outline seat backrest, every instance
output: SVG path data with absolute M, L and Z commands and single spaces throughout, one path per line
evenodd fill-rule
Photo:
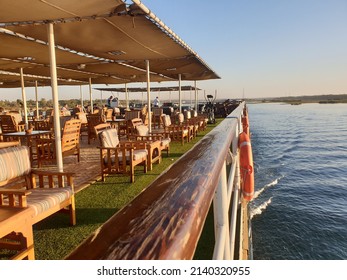
M 22 115 L 18 112 L 10 112 L 10 116 L 11 115 L 14 117 L 16 124 L 20 124 L 23 120 Z
M 117 129 L 113 128 L 112 129 L 108 129 L 104 130 L 100 133 L 100 140 L 102 147 L 107 148 L 114 148 L 118 146 L 119 142 L 118 134 Z
M 191 119 L 191 111 L 187 111 L 189 110 L 185 111 L 184 112 L 184 116 L 186 119 L 187 120 Z
M 77 119 L 73 119 L 66 121 L 64 127 L 62 137 L 62 148 L 63 152 L 74 148 L 79 145 L 80 135 L 81 124 L 81 120 Z
M 14 116 L 12 115 L 0 115 L 0 121 L 2 133 L 7 133 L 16 132 L 19 130 L 18 127 L 17 123 Z
M 109 123 L 103 123 L 99 124 L 94 127 L 95 133 L 98 137 L 104 130 L 108 129 L 111 129 L 111 124 Z M 99 139 L 100 141 L 100 136 Z
M 163 110 L 164 109 L 155 107 L 151 110 L 153 110 L 153 116 L 161 116 L 163 114 Z
M 76 113 L 77 118 L 80 119 L 82 124 L 87 124 L 88 122 L 86 113 L 82 112 L 77 112 L 79 113 Z
M 18 146 L 14 147 L 11 147 L 0 149 L 0 186 L 4 184 L 12 179 L 23 176 L 28 175 L 31 171 L 30 154 L 29 147 L 25 146 Z
M 112 120 L 113 115 L 113 111 L 115 111 L 111 108 L 110 108 L 106 110 L 106 112 L 105 116 L 106 120 Z
M 139 136 L 148 136 L 149 130 L 148 126 L 143 124 L 141 125 L 136 126 L 136 134 Z
M 127 120 L 131 120 L 135 118 L 140 118 L 140 113 L 142 112 L 138 110 L 135 110 L 131 111 L 126 111 L 125 114 L 125 118 L 126 122 Z
M 184 121 L 184 114 L 183 113 L 179 113 L 178 116 L 178 120 L 181 125 Z
M 171 117 L 168 115 L 162 115 L 161 118 L 162 116 L 162 120 L 165 128 L 166 127 L 167 127 L 171 125 L 172 124 L 171 121 Z

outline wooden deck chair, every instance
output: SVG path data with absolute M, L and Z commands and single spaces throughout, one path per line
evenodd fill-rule
M 167 133 L 173 141 L 181 141 L 182 145 L 184 145 L 184 144 L 185 139 L 188 143 L 190 140 L 190 130 L 187 126 L 183 125 L 176 125 L 171 123 L 171 117 L 168 115 L 162 115 L 163 122 L 164 128 L 165 133 Z
M 91 140 L 93 140 L 97 139 L 97 134 L 96 136 L 95 131 L 94 127 L 99 124 L 102 123 L 104 123 L 104 121 L 102 117 L 102 115 L 98 114 L 89 114 L 87 115 L 88 125 L 88 144 L 92 143 L 91 142 Z
M 129 140 L 152 141 L 160 141 L 160 145 L 159 147 L 161 151 L 166 151 L 167 156 L 169 156 L 170 147 L 171 139 L 169 134 L 164 131 L 160 132 L 153 132 L 149 133 L 149 129 L 147 125 L 143 124 L 142 120 L 140 119 L 133 119 L 132 121 L 134 129 L 134 133 L 130 134 L 128 134 L 128 138 Z
M 62 144 L 62 153 L 63 157 L 74 155 L 77 157 L 77 161 L 80 162 L 80 135 L 81 121 L 77 119 L 73 119 L 66 121 L 63 129 L 61 142 Z M 43 162 L 51 162 L 56 160 L 55 139 L 43 139 L 39 138 L 41 139 L 36 139 L 36 147 L 37 161 L 38 167 L 41 167 Z
M 144 166 L 144 173 L 148 172 L 147 171 L 147 157 L 148 153 L 146 147 L 146 143 L 137 141 L 119 141 L 117 129 L 112 128 L 104 130 L 100 134 L 100 138 L 101 146 L 99 147 L 100 151 L 100 159 L 102 179 L 104 182 L 106 174 L 128 174 L 130 177 L 130 182 L 135 182 L 135 166 L 142 165 Z
M 154 128 L 158 128 L 162 127 L 162 122 L 161 117 L 163 114 L 163 110 L 162 108 L 158 108 L 154 107 L 153 109 L 152 122 L 152 127 Z
M 10 114 L 6 114 L 4 115 L 0 115 L 0 119 L 1 129 L 2 133 L 8 133 L 15 132 L 24 131 L 24 124 L 18 122 L 15 116 Z

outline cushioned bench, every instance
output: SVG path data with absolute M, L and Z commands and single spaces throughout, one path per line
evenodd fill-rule
M 74 226 L 76 222 L 73 177 L 73 173 L 36 170 L 31 168 L 29 147 L 24 146 L 20 146 L 0 149 L 0 208 L 27 208 L 31 209 L 30 214 L 31 223 L 34 224 L 59 211 L 66 211 L 70 216 L 70 224 Z M 20 215 L 18 215 L 18 219 L 20 222 Z M 0 248 L 2 243 L 0 241 Z

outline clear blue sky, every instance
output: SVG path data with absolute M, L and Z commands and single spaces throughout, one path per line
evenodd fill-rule
M 198 82 L 199 87 L 213 94 L 216 89 L 218 98 L 238 98 L 244 96 L 249 97 L 289 96 L 323 94 L 338 94 L 347 93 L 347 0 L 221 0 L 217 1 L 197 0 L 142 0 L 144 4 L 201 56 L 210 67 L 220 75 L 222 79 Z M 61 87 L 60 91 L 61 99 L 71 98 L 71 88 Z M 21 98 L 18 88 L 16 91 L 5 90 L 13 93 L 9 99 Z M 27 89 L 28 99 L 34 98 L 33 89 Z M 79 97 L 79 88 L 75 88 L 73 96 Z M 86 97 L 88 90 L 86 86 L 84 90 Z M 184 85 L 190 85 L 194 83 L 185 82 Z M 159 86 L 156 82 L 151 86 Z

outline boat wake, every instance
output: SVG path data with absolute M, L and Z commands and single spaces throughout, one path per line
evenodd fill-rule
M 259 215 L 267 208 L 267 206 L 271 204 L 272 198 L 272 196 L 270 199 L 253 209 L 251 209 L 250 218 L 251 220 L 254 216 Z
M 276 186 L 283 177 L 284 176 L 282 176 L 267 184 L 259 190 L 254 193 L 251 210 L 250 211 L 250 218 L 251 220 L 254 216 L 262 214 L 265 209 L 270 205 L 272 201 L 272 197 L 266 201 L 262 203 L 258 202 L 259 203 L 255 203 L 255 199 L 259 197 L 263 192 L 271 187 L 272 187 Z
M 283 178 L 284 177 L 279 177 L 281 178 L 278 178 L 266 185 L 262 188 L 254 193 L 253 200 L 254 200 L 262 193 L 267 189 L 270 187 L 272 187 L 278 184 L 279 180 Z

